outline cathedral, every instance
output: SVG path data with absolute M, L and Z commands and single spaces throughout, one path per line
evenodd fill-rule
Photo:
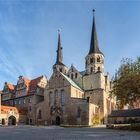
M 98 42 L 96 28 L 94 10 L 93 13 L 93 20 L 90 45 L 88 54 L 85 57 L 85 71 L 80 71 L 73 65 L 69 68 L 64 64 L 63 57 L 63 51 L 60 32 L 58 34 L 58 41 L 56 61 L 52 67 L 53 71 L 51 76 L 49 80 L 45 77 L 41 77 L 45 84 L 42 88 L 42 93 L 37 95 L 35 93 L 33 97 L 39 102 L 30 103 L 32 108 L 32 109 L 26 109 L 26 111 L 31 113 L 30 118 L 28 117 L 29 115 L 26 116 L 29 123 L 36 125 L 61 125 L 59 124 L 68 125 L 86 125 L 103 124 L 107 123 L 107 117 L 116 107 L 116 101 L 115 97 L 110 97 L 111 82 L 109 77 L 109 73 L 105 74 L 104 69 L 104 53 L 100 50 Z M 11 105 L 16 107 L 18 103 Z M 36 83 L 36 86 L 39 87 L 38 83 Z M 2 96 L 6 95 L 2 92 Z M 20 103 L 20 109 L 22 106 L 20 101 Z M 31 82 L 26 80 L 29 84 Z M 2 100 L 3 104 L 6 102 Z M 15 86 L 16 91 L 17 86 Z M 23 79 L 22 77 L 19 78 Z M 28 104 L 27 107 L 28 108 Z
M 47 124 L 55 124 L 57 125 L 62 124 L 75 125 L 73 124 L 82 125 L 93 125 L 94 123 L 98 123 L 103 124 L 107 122 L 107 117 L 111 110 L 115 109 L 116 103 L 115 98 L 110 96 L 111 82 L 109 78 L 109 74 L 104 74 L 104 55 L 101 51 L 99 47 L 98 42 L 96 28 L 94 10 L 93 13 L 93 22 L 92 26 L 91 39 L 89 51 L 85 58 L 85 71 L 79 71 L 73 64 L 69 69 L 63 61 L 63 56 L 61 40 L 60 33 L 58 35 L 58 42 L 56 62 L 53 66 L 53 72 L 49 80 L 46 88 L 44 94 L 44 102 L 38 104 L 37 107 L 38 112 L 41 112 L 41 119 L 37 119 L 37 123 L 42 123 L 38 121 L 43 121 Z

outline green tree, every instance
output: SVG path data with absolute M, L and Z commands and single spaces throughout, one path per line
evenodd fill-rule
M 133 109 L 134 105 L 134 101 L 135 102 L 139 100 L 140 100 L 140 58 L 137 58 L 136 61 L 131 60 L 133 59 L 127 58 L 123 58 L 121 62 L 121 64 L 119 68 L 114 77 L 113 82 L 113 87 L 111 93 L 111 95 L 116 95 L 118 103 L 120 108 L 123 108 L 124 105 L 129 104 Z

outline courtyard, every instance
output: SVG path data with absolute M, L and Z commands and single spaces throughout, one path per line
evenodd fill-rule
M 8 127 L 0 127 L 0 140 L 140 140 L 140 134 L 139 132 L 131 131 L 123 131 L 107 129 L 102 127 L 103 128 L 64 128 L 56 126 L 51 126 L 47 127 L 41 126 L 12 126 Z

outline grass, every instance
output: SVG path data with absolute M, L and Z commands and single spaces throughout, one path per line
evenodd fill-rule
M 140 123 L 136 124 L 126 124 L 128 125 L 124 124 L 121 124 L 113 125 L 113 129 L 125 130 L 134 131 L 140 131 Z

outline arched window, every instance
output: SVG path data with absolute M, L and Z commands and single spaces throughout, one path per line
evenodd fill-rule
M 50 90 L 49 95 L 49 106 L 51 106 L 52 98 L 52 92 Z
M 58 90 L 55 90 L 55 98 L 58 98 Z
M 97 62 L 100 62 L 100 57 L 97 57 Z
M 90 58 L 90 64 L 94 63 L 93 62 L 93 58 Z
M 62 106 L 64 106 L 65 100 L 64 90 L 61 90 L 60 102 Z
M 87 103 L 89 103 L 90 97 L 87 97 Z
M 91 74 L 93 71 L 93 67 L 90 68 Z
M 62 68 L 58 69 L 61 71 L 59 72 L 62 72 Z
M 75 78 L 77 78 L 77 73 L 75 73 Z
M 71 74 L 71 79 L 73 79 L 73 74 Z
M 98 67 L 98 71 L 100 71 L 100 67 Z
M 42 111 L 40 109 L 38 112 L 38 117 L 36 118 L 41 119 L 42 119 Z

